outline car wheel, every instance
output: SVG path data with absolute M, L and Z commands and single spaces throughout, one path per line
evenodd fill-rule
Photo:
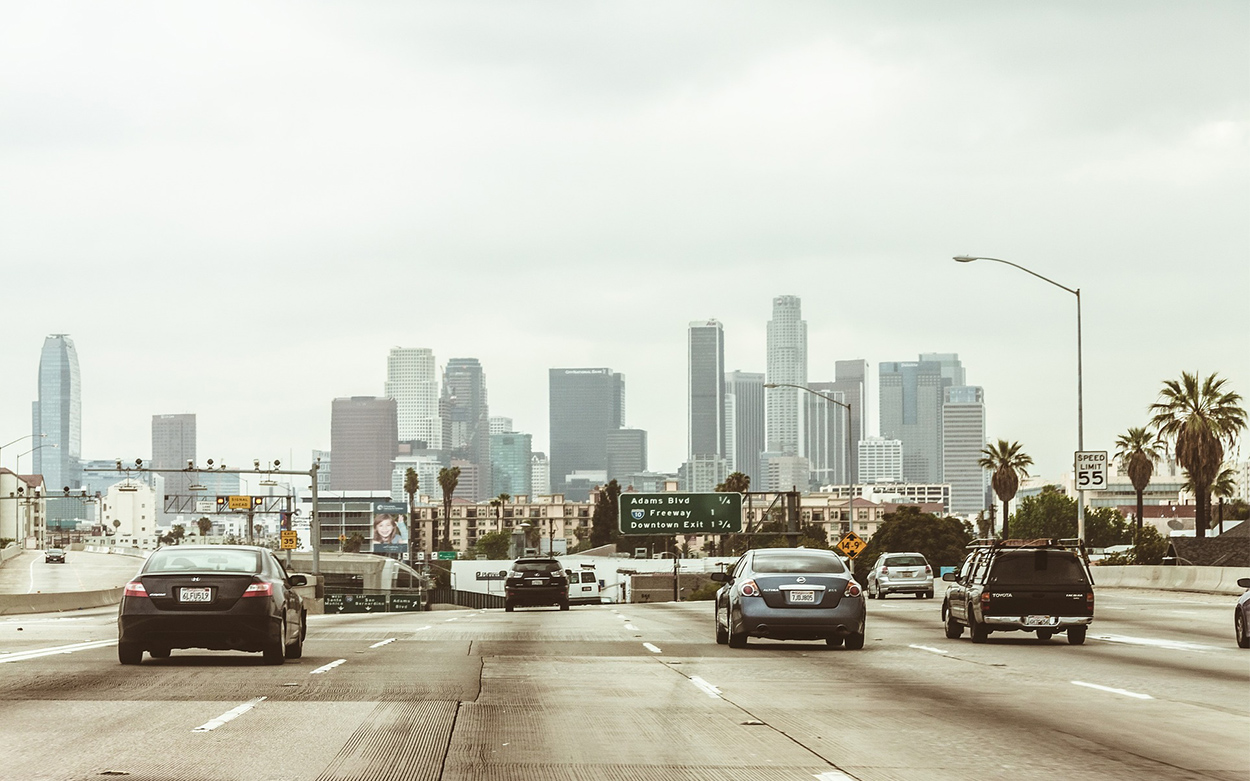
M 988 627 L 984 624 L 977 621 L 969 610 L 969 625 L 972 642 L 977 643 L 986 643 L 989 633 Z
M 1037 636 L 1040 641 L 1049 641 L 1053 635 L 1053 632 L 1050 630 L 1037 630 Z
M 1250 648 L 1250 636 L 1247 635 L 1247 628 L 1245 618 L 1242 610 L 1238 608 L 1235 614 L 1234 627 L 1238 646 L 1243 649 Z
M 506 600 L 504 608 L 506 612 L 513 612 L 515 606 L 510 602 Z
M 826 637 L 826 643 L 828 647 L 835 648 L 843 646 L 845 639 L 842 637 Z
M 118 643 L 118 658 L 120 663 L 124 665 L 137 665 L 141 663 L 143 654 L 143 649 L 134 643 Z
M 262 652 L 264 664 L 272 665 L 281 665 L 285 659 L 285 639 L 287 632 L 285 618 L 282 622 L 279 635 L 271 642 L 266 645 Z
M 868 599 L 876 599 L 875 584 L 871 581 L 869 581 L 865 590 L 867 595 Z
M 947 609 L 944 624 L 945 636 L 949 639 L 957 639 L 961 637 L 963 632 L 963 627 Z
M 1078 625 L 1068 628 L 1067 633 L 1067 637 L 1069 645 L 1081 645 L 1085 643 L 1088 628 L 1084 625 Z
M 925 598 L 926 596 L 927 595 L 923 592 L 915 592 L 914 596 L 917 598 Z
M 150 649 L 149 654 L 156 659 L 165 659 L 170 657 L 171 653 L 171 649 L 165 648 L 158 648 L 156 649 Z
M 714 614 L 715 636 L 717 644 L 724 645 L 728 643 L 728 629 L 720 624 L 720 613 L 718 609 Z
M 303 625 L 301 622 L 301 628 L 298 632 L 294 642 L 285 646 L 285 658 L 290 659 L 300 659 L 302 656 L 302 649 L 304 637 L 304 632 Z
M 859 650 L 863 648 L 865 644 L 865 632 L 849 634 L 844 639 L 844 645 L 847 650 Z
M 736 632 L 733 627 L 732 616 L 729 616 L 730 625 L 727 631 L 728 635 L 727 639 L 728 645 L 732 648 L 744 648 L 747 644 L 747 636 L 746 631 Z
M 924 595 L 926 599 L 930 599 L 934 598 L 935 594 L 936 593 L 932 590 L 928 590 Z
M 563 602 L 559 603 L 559 610 L 566 611 L 570 609 L 570 604 L 567 600 Z

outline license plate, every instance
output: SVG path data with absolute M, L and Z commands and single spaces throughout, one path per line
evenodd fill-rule
M 583 586 L 581 591 L 588 592 L 593 591 L 593 587 L 589 586 Z
M 211 602 L 211 588 L 184 588 L 179 589 L 179 602 L 188 603 L 204 603 Z
M 544 585 L 546 580 L 541 579 L 532 579 L 528 581 L 531 585 Z
M 1050 626 L 1053 622 L 1052 617 L 1043 615 L 1031 615 L 1025 617 L 1025 626 Z
M 815 592 L 808 590 L 804 591 L 792 590 L 788 592 L 790 603 L 814 603 L 815 599 Z

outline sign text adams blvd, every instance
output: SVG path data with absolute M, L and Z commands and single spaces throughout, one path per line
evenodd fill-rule
M 737 493 L 622 493 L 619 497 L 619 529 L 623 535 L 715 534 L 742 533 L 742 495 Z

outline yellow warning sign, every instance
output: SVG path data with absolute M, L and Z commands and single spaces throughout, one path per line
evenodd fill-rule
M 229 495 L 228 498 L 228 509 L 233 510 L 246 510 L 252 508 L 252 496 Z
M 292 550 L 298 548 L 298 533 L 293 530 L 282 530 L 280 533 L 281 542 L 280 549 L 285 550 Z
M 847 532 L 839 541 L 835 547 L 845 555 L 852 559 L 859 555 L 867 545 L 863 539 L 853 532 Z

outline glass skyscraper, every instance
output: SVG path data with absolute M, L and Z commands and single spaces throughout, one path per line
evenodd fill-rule
M 444 444 L 444 449 L 450 451 L 453 457 L 462 459 L 475 465 L 478 476 L 476 495 L 470 497 L 476 500 L 491 498 L 490 490 L 492 479 L 491 460 L 490 424 L 485 376 L 479 360 L 475 358 L 457 358 L 449 361 L 443 372 L 443 395 L 451 432 L 451 441 Z
M 726 394 L 724 371 L 724 334 L 722 324 L 715 320 L 690 322 L 688 332 L 688 456 L 703 455 L 726 456 L 725 406 Z
M 767 352 L 766 375 L 768 383 L 807 386 L 807 324 L 801 317 L 801 302 L 798 296 L 784 295 L 773 298 L 772 318 L 767 325 Z M 766 449 L 772 453 L 805 456 L 804 442 L 806 405 L 799 398 L 806 393 L 795 388 L 783 387 L 766 389 Z
M 564 492 L 567 478 L 575 471 L 607 471 L 608 462 L 607 435 L 623 427 L 625 398 L 624 376 L 607 368 L 554 368 L 549 370 L 550 478 L 552 491 Z
M 66 334 L 53 334 L 46 338 L 42 349 L 39 366 L 38 399 L 32 406 L 33 473 L 42 475 L 49 495 L 61 492 L 63 488 L 77 489 L 81 487 L 81 385 L 78 359 L 73 341 Z

